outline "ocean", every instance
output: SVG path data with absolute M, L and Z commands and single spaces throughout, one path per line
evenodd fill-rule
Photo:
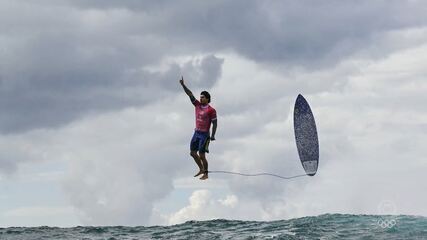
M 241 239 L 360 239 L 427 239 L 427 218 L 423 217 L 399 215 L 357 215 L 335 214 L 325 214 L 320 216 L 274 221 L 251 221 L 225 220 L 221 219 L 205 221 L 189 221 L 182 224 L 167 226 L 133 227 L 119 226 L 97 227 L 82 226 L 70 228 L 46 227 L 20 227 L 0 228 L 0 240 L 30 239 L 35 240 L 40 239 L 83 239 L 87 240 L 104 239 L 108 240 L 125 239 Z

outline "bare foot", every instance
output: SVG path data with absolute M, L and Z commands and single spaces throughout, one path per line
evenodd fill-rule
M 208 179 L 208 175 L 205 173 L 200 179 L 200 180 L 204 180 Z
M 196 175 L 193 176 L 196 177 L 204 173 L 201 169 Z

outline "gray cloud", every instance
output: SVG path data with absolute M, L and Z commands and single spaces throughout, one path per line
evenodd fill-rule
M 156 98 L 153 93 L 165 90 L 174 92 L 178 91 L 169 81 L 183 74 L 209 87 L 220 77 L 221 66 L 214 56 L 201 61 L 196 71 L 191 65 L 172 65 L 167 73 L 145 73 L 139 69 L 149 65 L 157 64 L 166 56 L 192 55 L 196 52 L 212 53 L 229 49 L 258 62 L 271 63 L 281 63 L 285 66 L 326 66 L 337 63 L 340 59 L 368 46 L 380 33 L 395 29 L 422 26 L 426 23 L 423 17 L 425 7 L 421 1 L 405 2 L 395 1 L 367 3 L 334 1 L 326 3 L 295 1 L 274 2 L 270 1 L 219 1 L 208 3 L 189 1 L 174 3 L 159 1 L 44 1 L 36 3 L 21 1 L 4 1 L 2 7 L 0 43 L 2 51 L 0 59 L 0 110 L 4 113 L 0 119 L 0 132 L 7 133 L 28 130 L 34 128 L 59 126 L 90 113 L 144 104 Z
M 8 50 L 9 60 L 3 59 L 1 69 L 0 108 L 3 113 L 0 119 L 0 131 L 6 133 L 26 130 L 41 127 L 54 127 L 62 125 L 89 113 L 118 109 L 128 106 L 139 106 L 157 100 L 166 94 L 181 91 L 176 83 L 179 76 L 184 73 L 198 74 L 197 83 L 212 86 L 219 76 L 221 69 L 221 60 L 212 55 L 200 60 L 200 63 L 187 62 L 182 70 L 178 64 L 170 65 L 168 71 L 153 73 L 139 69 L 151 62 L 145 58 L 138 48 L 125 41 L 113 40 L 92 39 L 86 36 L 79 37 L 77 33 L 70 37 L 64 33 L 58 32 L 54 34 L 42 34 L 29 42 L 21 44 L 12 44 Z
M 198 73 L 198 83 L 211 87 L 220 75 L 221 61 L 212 55 L 193 66 L 191 62 L 184 65 L 184 69 L 175 64 L 170 65 L 168 71 L 155 73 L 140 70 L 145 66 L 158 63 L 165 53 L 164 45 L 159 45 L 156 38 L 150 38 L 150 33 L 145 33 L 143 28 L 139 33 L 121 29 L 121 25 L 132 25 L 133 14 L 127 13 L 105 17 L 101 14 L 82 11 L 73 11 L 68 5 L 57 5 L 31 4 L 24 2 L 4 2 L 12 11 L 2 16 L 7 35 L 2 34 L 0 40 L 4 54 L 0 58 L 0 109 L 3 113 L 0 119 L 0 132 L 10 133 L 28 130 L 35 128 L 47 128 L 60 126 L 88 114 L 146 104 L 159 99 L 166 94 L 180 90 L 176 82 L 180 75 L 186 73 Z M 15 24 L 16 28 L 8 26 L 8 22 Z M 26 11 L 26 7 L 34 8 L 34 11 Z M 115 25 L 114 18 L 121 23 Z M 64 17 L 56 21 L 58 15 Z M 17 14 L 22 18 L 16 19 Z
M 172 39 L 183 51 L 192 50 L 199 48 L 210 51 L 230 48 L 245 56 L 259 61 L 272 62 L 280 62 L 292 65 L 314 66 L 319 65 L 326 66 L 336 63 L 342 58 L 358 50 L 367 47 L 379 34 L 396 29 L 424 26 L 427 21 L 422 17 L 426 8 L 425 3 L 418 1 L 378 1 L 374 2 L 346 1 L 335 1 L 325 2 L 299 1 L 217 1 L 210 3 L 194 1 L 187 1 L 176 3 L 141 1 L 125 1 L 117 2 L 111 1 L 69 2 L 83 8 L 108 9 L 125 9 L 149 16 L 160 16 L 150 18 L 150 26 L 146 25 L 154 34 Z

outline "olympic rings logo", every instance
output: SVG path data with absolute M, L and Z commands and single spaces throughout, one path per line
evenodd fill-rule
M 394 219 L 389 220 L 385 219 L 379 219 L 377 222 L 378 226 L 382 227 L 383 229 L 388 228 L 389 228 L 389 229 L 394 227 L 397 223 L 398 222 Z
M 386 200 L 379 203 L 378 208 L 378 213 L 383 216 L 381 216 L 379 220 L 378 218 L 377 225 L 380 227 L 384 229 L 388 228 L 388 229 L 392 228 L 397 225 L 397 220 L 391 216 L 384 216 L 385 215 L 393 215 L 397 213 L 397 208 L 393 201 L 387 200 Z

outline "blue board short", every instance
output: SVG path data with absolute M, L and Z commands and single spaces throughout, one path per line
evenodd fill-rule
M 207 132 L 201 132 L 196 130 L 193 135 L 192 140 L 191 138 L 190 149 L 192 151 L 198 151 L 204 153 L 204 152 L 209 153 L 208 147 L 209 145 L 210 140 L 209 133 Z

